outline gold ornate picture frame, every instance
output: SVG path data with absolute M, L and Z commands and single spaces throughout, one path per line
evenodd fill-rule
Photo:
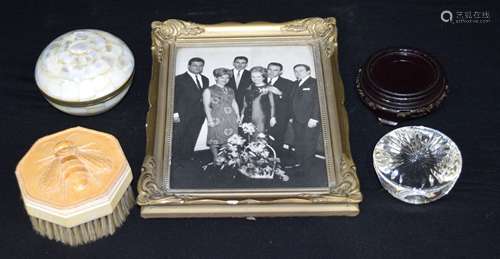
M 149 90 L 149 110 L 147 116 L 146 130 L 147 134 L 146 153 L 138 185 L 138 197 L 137 202 L 141 207 L 141 215 L 145 218 L 176 217 L 264 217 L 287 216 L 329 216 L 333 215 L 354 216 L 359 213 L 359 207 L 362 197 L 354 163 L 350 152 L 348 119 L 344 104 L 344 90 L 339 71 L 338 62 L 337 30 L 335 18 L 308 18 L 282 23 L 255 22 L 251 23 L 225 23 L 210 25 L 204 25 L 173 19 L 162 22 L 152 22 L 152 72 Z M 315 74 L 318 79 L 318 88 L 321 111 L 321 120 L 327 175 L 327 184 L 321 188 L 269 188 L 183 189 L 172 188 L 169 183 L 170 173 L 174 99 L 174 82 L 176 74 L 177 51 L 182 48 L 220 46 L 269 46 L 278 46 L 287 45 L 294 46 L 298 45 L 310 47 L 313 53 Z

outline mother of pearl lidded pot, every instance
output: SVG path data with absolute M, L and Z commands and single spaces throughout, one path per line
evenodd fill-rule
M 110 33 L 99 30 L 89 29 L 71 31 L 60 36 L 50 43 L 43 51 L 38 59 L 35 70 L 35 79 L 40 90 L 49 103 L 61 111 L 74 115 L 94 115 L 107 111 L 117 104 L 126 94 L 131 84 L 134 70 L 134 58 L 131 51 L 123 41 Z
M 16 175 L 25 207 L 36 232 L 43 236 L 73 246 L 85 244 L 114 233 L 116 229 L 122 225 L 135 203 L 133 192 L 130 186 L 132 179 L 131 169 L 117 139 L 108 134 L 80 127 L 75 127 L 38 139 L 21 160 L 16 169 Z

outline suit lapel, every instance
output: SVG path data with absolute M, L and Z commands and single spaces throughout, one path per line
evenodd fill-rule
M 309 86 L 311 84 L 312 80 L 311 76 L 310 78 L 309 76 L 300 87 L 301 88 L 306 88 L 306 86 Z
M 294 94 L 292 95 L 299 97 L 299 96 L 303 96 L 303 89 L 306 88 L 307 88 L 311 81 L 312 80 L 310 76 L 309 78 L 304 81 L 301 85 L 299 85 L 300 83 L 298 80 L 294 82 L 294 90 L 293 88 Z
M 200 75 L 202 80 L 201 85 L 202 83 L 202 90 L 206 88 L 208 88 L 209 84 L 208 86 L 209 83 L 208 78 L 204 77 L 206 76 Z
M 250 72 L 249 71 L 245 69 L 243 72 L 242 78 L 245 78 L 246 80 L 250 79 Z
M 272 86 L 273 86 L 279 89 L 282 93 L 281 95 L 280 95 L 275 96 L 277 95 L 274 96 L 278 99 L 283 99 L 283 95 L 285 95 L 285 92 L 284 85 L 282 85 L 282 81 L 283 81 L 281 77 L 279 76 L 277 80 L 276 80 Z
M 185 73 L 186 78 L 190 84 L 195 90 L 196 88 L 196 91 L 200 91 L 201 90 L 197 85 L 193 78 L 190 76 L 188 72 Z M 200 76 L 200 77 L 202 80 L 203 81 L 203 79 L 201 75 Z M 203 84 L 203 82 L 199 82 L 201 83 L 199 84 Z
M 236 91 L 236 79 L 235 81 L 236 74 L 233 73 L 233 76 L 231 76 L 229 82 L 228 81 L 228 86 L 233 89 L 233 91 L 237 92 Z
M 242 85 L 248 83 L 250 80 L 250 72 L 248 70 L 244 69 L 242 73 L 239 86 L 238 87 L 238 91 L 241 87 L 242 88 L 246 89 L 249 85 Z
M 274 85 L 276 86 L 282 91 L 287 90 L 284 88 L 288 86 L 283 82 L 285 82 L 285 78 L 284 80 L 280 75 L 276 81 Z

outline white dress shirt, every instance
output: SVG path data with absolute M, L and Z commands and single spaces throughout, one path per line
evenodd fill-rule
M 275 78 L 271 78 L 268 80 L 268 84 L 273 85 L 274 85 L 276 81 L 277 81 L 279 77 L 273 77 Z
M 202 80 L 200 74 L 195 74 L 189 71 L 187 71 L 188 73 L 191 77 L 197 86 L 196 81 L 197 78 L 200 85 L 200 87 L 199 85 L 200 89 L 204 87 L 203 86 Z
M 236 89 L 238 89 L 241 78 L 243 73 L 243 69 L 241 70 L 233 69 L 233 74 L 235 79 L 236 85 Z

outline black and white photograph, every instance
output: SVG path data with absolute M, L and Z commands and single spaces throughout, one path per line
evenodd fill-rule
M 328 186 L 328 177 L 323 143 L 319 87 L 312 48 L 307 45 L 298 46 L 204 47 L 180 48 L 176 52 L 174 91 L 174 100 L 170 179 L 170 187 L 176 189 L 284 188 L 297 187 L 305 188 L 324 187 Z

